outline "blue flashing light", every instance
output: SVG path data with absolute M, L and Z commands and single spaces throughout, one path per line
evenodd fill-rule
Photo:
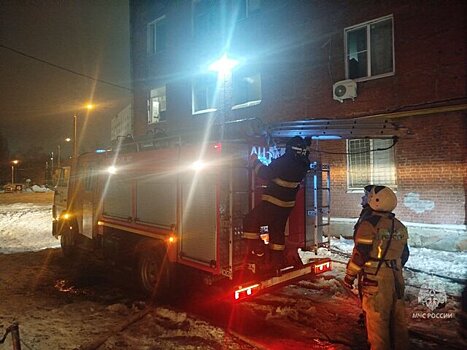
M 96 148 L 95 153 L 104 153 L 107 151 L 104 149 L 97 149 Z
M 320 135 L 316 136 L 312 136 L 312 139 L 321 140 L 338 140 L 342 139 L 342 137 L 337 135 Z

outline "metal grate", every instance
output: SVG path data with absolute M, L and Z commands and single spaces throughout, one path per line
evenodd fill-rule
M 394 147 L 386 150 L 372 152 L 371 150 L 389 148 L 393 142 L 391 139 L 352 139 L 347 141 L 348 161 L 348 190 L 359 190 L 369 184 L 374 184 L 385 185 L 395 189 L 396 186 L 396 173 L 394 151 Z

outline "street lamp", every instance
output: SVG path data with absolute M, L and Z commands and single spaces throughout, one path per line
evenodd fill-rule
M 78 113 L 75 113 L 73 117 L 73 158 L 76 159 L 78 155 L 78 140 L 77 129 L 78 129 L 77 125 Z M 90 103 L 88 103 L 85 107 L 88 111 L 92 110 L 94 107 L 94 105 Z
M 57 147 L 58 151 L 57 158 L 57 168 L 60 168 L 61 166 L 61 144 L 58 144 Z M 63 140 L 66 142 L 70 142 L 71 140 L 72 139 L 68 137 Z
M 14 160 L 10 162 L 12 163 L 11 167 L 11 183 L 14 184 L 15 182 L 15 176 L 14 169 L 15 165 L 19 164 L 19 160 Z

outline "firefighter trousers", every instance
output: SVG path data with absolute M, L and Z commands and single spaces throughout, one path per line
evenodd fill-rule
M 377 276 L 367 275 L 362 281 L 362 307 L 366 315 L 366 324 L 368 339 L 372 350 L 404 350 L 408 349 L 408 333 L 403 296 L 403 279 L 401 271 L 394 271 L 388 267 L 381 267 Z
M 285 246 L 285 227 L 292 208 L 281 207 L 266 201 L 261 201 L 256 207 L 245 216 L 243 223 L 243 232 L 256 233 L 259 239 L 260 229 L 263 225 L 268 227 L 270 247 L 271 250 L 284 250 Z

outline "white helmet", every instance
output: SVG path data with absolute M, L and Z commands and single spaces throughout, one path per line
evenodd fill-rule
M 392 212 L 396 208 L 397 204 L 397 198 L 395 194 L 389 187 L 383 186 L 374 186 L 371 190 L 368 196 L 368 204 L 372 209 L 376 211 L 387 212 Z

